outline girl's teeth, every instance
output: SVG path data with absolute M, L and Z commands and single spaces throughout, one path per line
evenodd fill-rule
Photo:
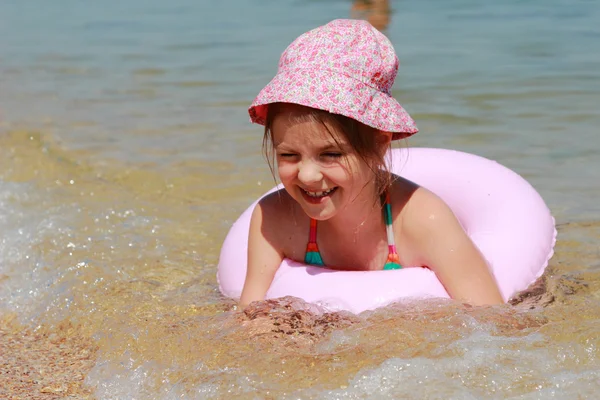
M 326 195 L 327 195 L 333 191 L 333 189 L 330 189 L 326 191 L 317 192 L 313 192 L 305 191 L 309 196 L 314 197 L 322 197 Z

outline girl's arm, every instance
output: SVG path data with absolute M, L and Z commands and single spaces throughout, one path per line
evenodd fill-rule
M 265 214 L 263 208 L 265 207 L 262 201 L 256 206 L 251 217 L 248 245 L 248 264 L 246 277 L 240 300 L 240 306 L 245 307 L 254 301 L 263 300 L 272 282 L 276 272 L 283 259 L 283 253 L 276 248 L 274 243 L 276 236 L 275 228 L 276 226 Z
M 417 251 L 420 263 L 433 270 L 452 298 L 462 300 L 473 305 L 488 305 L 504 303 L 499 288 L 491 271 L 482 254 L 466 233 L 450 208 L 439 198 L 432 193 L 420 188 L 413 196 L 418 198 L 411 199 L 411 209 L 407 210 L 406 217 L 410 227 L 408 231 L 413 245 Z

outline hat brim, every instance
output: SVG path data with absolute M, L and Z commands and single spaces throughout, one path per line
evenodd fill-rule
M 254 123 L 265 125 L 267 115 L 268 105 L 277 102 L 292 103 L 322 110 L 352 118 L 364 124 L 379 130 L 392 133 L 394 140 L 408 137 L 419 132 L 415 122 L 395 98 L 372 87 L 358 80 L 333 71 L 304 69 L 291 71 L 281 71 L 262 89 L 249 108 L 250 120 Z

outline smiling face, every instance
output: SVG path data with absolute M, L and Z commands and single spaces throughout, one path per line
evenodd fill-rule
M 365 200 L 372 202 L 377 193 L 375 174 L 376 168 L 357 152 L 347 135 L 342 132 L 343 127 L 333 118 L 314 118 L 314 110 L 305 107 L 288 105 L 274 116 L 270 127 L 279 177 L 286 190 L 299 204 L 309 217 L 319 220 L 327 220 L 357 201 Z

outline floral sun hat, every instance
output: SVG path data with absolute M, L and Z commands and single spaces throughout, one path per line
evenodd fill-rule
M 393 133 L 393 139 L 406 138 L 418 132 L 415 122 L 399 103 L 391 96 L 391 89 L 397 74 L 399 62 L 392 45 L 388 38 L 366 21 L 338 19 L 303 34 L 291 43 L 280 57 L 277 75 L 262 89 L 249 108 L 249 114 L 252 122 L 265 125 L 268 105 L 277 102 L 293 103 L 347 116 L 379 130 Z

